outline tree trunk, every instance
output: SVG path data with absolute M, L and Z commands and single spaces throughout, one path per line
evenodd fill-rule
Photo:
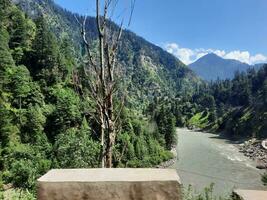
M 115 136 L 114 123 L 111 119 L 109 122 L 110 123 L 109 126 L 110 126 L 108 131 L 109 133 L 108 143 L 107 148 L 106 165 L 107 168 L 112 168 L 112 161 L 113 149 L 115 142 Z
M 105 128 L 103 115 L 101 110 L 100 112 L 100 135 L 101 145 L 100 160 L 101 164 L 101 168 L 105 168 L 105 143 L 104 145 L 105 137 Z
M 115 138 L 116 134 L 115 129 L 115 123 L 113 117 L 114 119 L 113 112 L 113 96 L 111 92 L 109 96 L 108 94 L 107 104 L 107 108 L 108 126 L 108 143 L 107 148 L 106 165 L 109 168 L 113 167 L 112 166 L 112 161 L 113 149 L 115 142 Z
M 87 39 L 86 32 L 86 16 L 81 24 L 78 19 L 76 19 L 81 26 L 81 33 L 86 47 L 89 60 L 88 69 L 93 70 L 92 76 L 92 80 L 89 79 L 89 87 L 91 94 L 93 98 L 97 103 L 96 112 L 97 120 L 100 126 L 100 134 L 99 132 L 101 147 L 101 153 L 99 159 L 102 168 L 106 167 L 111 168 L 112 166 L 112 161 L 113 149 L 115 144 L 117 127 L 116 122 L 120 114 L 118 113 L 115 114 L 113 102 L 113 96 L 116 91 L 116 86 L 114 82 L 114 69 L 116 62 L 116 57 L 120 39 L 122 34 L 123 28 L 123 19 L 117 34 L 115 30 L 113 34 L 108 29 L 109 18 L 108 12 L 116 7 L 117 2 L 114 0 L 105 0 L 104 7 L 103 11 L 100 7 L 100 0 L 96 0 L 96 22 L 98 33 L 98 40 L 99 44 L 98 53 L 99 59 L 94 60 L 92 56 L 89 43 Z M 134 5 L 135 0 L 131 3 L 131 10 L 129 22 L 130 23 L 132 17 Z M 86 74 L 89 78 L 91 77 Z M 101 15 L 102 10 L 103 14 Z

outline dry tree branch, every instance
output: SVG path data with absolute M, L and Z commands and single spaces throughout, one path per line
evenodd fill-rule
M 101 24 L 100 8 L 100 1 L 98 0 L 96 0 L 96 15 L 97 27 L 99 35 L 99 37 L 102 37 L 103 35 Z
M 118 4 L 119 0 L 115 0 L 111 1 L 115 3 L 114 4 L 110 13 L 111 13 L 109 18 L 111 19 L 113 16 L 115 12 L 115 10 Z
M 129 19 L 128 26 L 129 27 L 131 23 L 134 11 L 136 0 L 132 0 L 131 3 L 131 10 Z
M 82 37 L 87 51 L 87 55 L 89 59 L 88 69 L 90 65 L 94 68 L 94 72 L 90 73 L 84 65 L 84 73 L 87 78 L 90 95 L 95 102 L 96 105 L 95 110 L 96 110 L 95 115 L 91 115 L 100 126 L 99 127 L 102 150 L 100 157 L 101 159 L 102 167 L 112 167 L 112 156 L 117 134 L 120 128 L 120 122 L 117 122 L 119 119 L 124 106 L 125 96 L 123 96 L 120 104 L 115 109 L 114 100 L 115 94 L 119 87 L 114 80 L 114 72 L 117 54 L 123 30 L 124 19 L 122 20 L 118 29 L 112 30 L 108 27 L 113 25 L 111 21 L 109 24 L 108 17 L 112 5 L 116 6 L 119 0 L 104 0 L 103 10 L 101 10 L 100 0 L 96 0 L 96 22 L 98 34 L 98 54 L 96 59 L 93 59 L 91 52 L 90 45 L 87 39 L 86 28 L 87 17 L 84 18 L 82 23 L 75 15 L 75 17 L 81 28 Z M 134 8 L 135 0 L 131 0 L 131 10 L 128 25 L 130 25 L 132 18 Z M 110 32 L 114 31 L 114 33 Z
M 119 110 L 116 115 L 117 115 L 114 121 L 116 123 L 117 122 L 124 107 L 125 100 L 125 96 L 123 96 Z
M 96 71 L 97 71 L 96 68 L 96 64 L 94 63 L 90 48 L 89 41 L 88 43 L 87 37 L 86 26 L 87 16 L 84 17 L 83 23 L 81 23 L 79 19 L 78 19 L 76 15 L 75 14 L 75 18 L 79 25 L 80 25 L 81 33 L 84 43 L 86 47 L 86 49 L 89 59 L 90 64 L 92 65 L 95 70 Z

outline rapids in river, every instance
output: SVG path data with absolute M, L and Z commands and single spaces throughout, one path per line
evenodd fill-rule
M 254 162 L 239 152 L 238 147 L 226 139 L 222 139 L 216 135 L 207 133 L 192 131 L 185 129 L 177 129 L 178 135 L 178 140 L 177 151 L 178 155 L 176 163 L 174 167 L 176 168 L 183 184 L 186 189 L 190 183 L 196 192 L 203 191 L 204 188 L 214 182 L 214 194 L 218 196 L 230 194 L 234 188 L 245 189 L 267 189 L 262 184 L 261 179 L 261 175 L 264 171 L 257 169 L 255 162 Z

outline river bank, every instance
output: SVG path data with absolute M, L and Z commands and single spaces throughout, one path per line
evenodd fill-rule
M 257 163 L 257 168 L 260 169 L 267 169 L 267 150 L 262 147 L 261 141 L 255 139 L 251 139 L 247 141 L 246 141 L 238 146 L 241 153 L 242 153 L 246 156 L 253 160 Z
M 223 139 L 231 141 L 239 150 L 242 153 L 247 157 L 256 162 L 256 167 L 259 169 L 267 169 L 267 149 L 264 149 L 262 146 L 262 141 L 254 138 L 253 139 L 243 138 L 232 138 L 227 135 L 228 134 L 215 134 L 219 137 Z M 194 129 L 191 131 L 201 131 L 205 132 L 208 130 Z
M 171 151 L 173 155 L 173 158 L 167 161 L 163 162 L 160 164 L 155 167 L 157 168 L 161 168 L 165 169 L 166 168 L 170 168 L 170 167 L 175 165 L 177 158 L 177 151 L 176 146 L 172 148 Z
M 176 160 L 176 164 L 174 165 L 185 187 L 192 184 L 192 187 L 197 193 L 201 191 L 212 183 L 214 183 L 214 194 L 217 196 L 226 196 L 231 194 L 232 190 L 237 188 L 244 189 L 266 190 L 261 181 L 261 177 L 262 171 L 256 168 L 255 162 L 240 152 L 238 147 L 239 141 L 235 142 L 215 134 L 208 133 L 200 131 L 196 131 L 185 129 L 177 129 L 179 137 L 177 149 L 179 159 Z

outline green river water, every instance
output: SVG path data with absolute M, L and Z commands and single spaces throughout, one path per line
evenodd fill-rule
M 234 188 L 247 189 L 267 189 L 267 188 L 262 185 L 260 174 L 264 172 L 255 168 L 255 163 L 238 151 L 238 148 L 230 142 L 224 139 L 219 138 L 213 134 L 190 131 L 186 129 L 177 129 L 178 135 L 178 143 L 177 147 L 178 157 L 175 166 L 174 166 L 177 170 L 183 184 L 186 188 L 190 183 L 196 191 L 202 191 L 204 187 L 208 186 L 211 183 L 215 183 L 214 192 L 217 195 L 226 195 L 231 193 Z

